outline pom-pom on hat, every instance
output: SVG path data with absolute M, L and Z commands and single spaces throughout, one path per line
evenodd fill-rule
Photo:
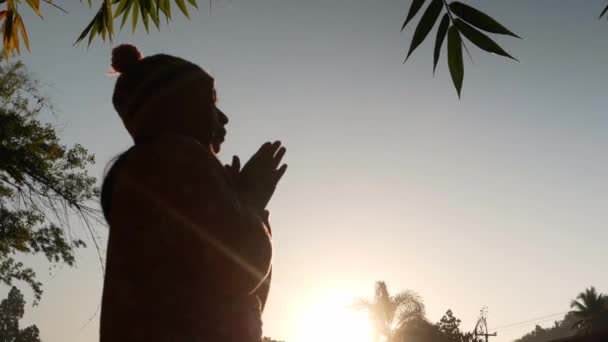
M 119 73 L 126 73 L 133 69 L 136 65 L 143 57 L 140 51 L 134 45 L 128 44 L 123 44 L 118 46 L 112 50 L 111 65 L 114 70 Z

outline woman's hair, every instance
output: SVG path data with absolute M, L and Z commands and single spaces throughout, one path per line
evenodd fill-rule
M 138 49 L 134 45 L 124 44 L 112 49 L 111 65 L 113 69 L 120 74 L 116 82 L 112 99 L 113 104 L 127 130 L 132 137 L 136 145 L 142 143 L 149 137 L 135 124 L 138 120 L 137 116 L 149 114 L 140 109 L 145 103 L 162 92 L 168 89 L 193 72 L 203 72 L 200 67 L 190 62 L 180 58 L 163 54 L 158 54 L 144 58 Z M 111 201 L 112 188 L 115 180 L 116 172 L 126 160 L 131 148 L 114 159 L 107 168 L 101 190 L 101 205 L 107 222 Z
M 102 183 L 100 199 L 102 209 L 105 220 L 109 223 L 109 212 L 111 204 L 112 196 L 112 189 L 115 182 L 116 172 L 126 160 L 128 156 L 130 149 L 112 159 L 104 171 L 104 178 Z

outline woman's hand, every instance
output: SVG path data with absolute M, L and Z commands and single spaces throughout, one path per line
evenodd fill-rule
M 232 165 L 226 165 L 226 170 L 230 176 L 236 180 L 237 187 L 241 196 L 258 210 L 261 212 L 265 209 L 273 194 L 279 181 L 287 169 L 287 165 L 284 164 L 279 167 L 286 151 L 285 147 L 282 147 L 280 140 L 273 143 L 268 142 L 262 145 L 260 148 L 241 169 L 238 157 L 233 157 Z

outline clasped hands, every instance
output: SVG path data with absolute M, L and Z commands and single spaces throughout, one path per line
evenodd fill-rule
M 234 156 L 232 160 L 232 164 L 225 165 L 225 169 L 236 185 L 238 194 L 241 200 L 249 205 L 255 210 L 267 218 L 268 214 L 266 207 L 272 196 L 280 179 L 281 179 L 287 168 L 286 164 L 280 165 L 286 151 L 279 140 L 272 143 L 266 141 L 241 169 L 239 156 Z

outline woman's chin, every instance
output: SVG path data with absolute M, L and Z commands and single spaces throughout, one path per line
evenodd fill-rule
M 221 148 L 221 143 L 217 142 L 219 143 L 212 143 L 211 145 L 211 149 L 214 154 L 218 154 L 220 152 Z

